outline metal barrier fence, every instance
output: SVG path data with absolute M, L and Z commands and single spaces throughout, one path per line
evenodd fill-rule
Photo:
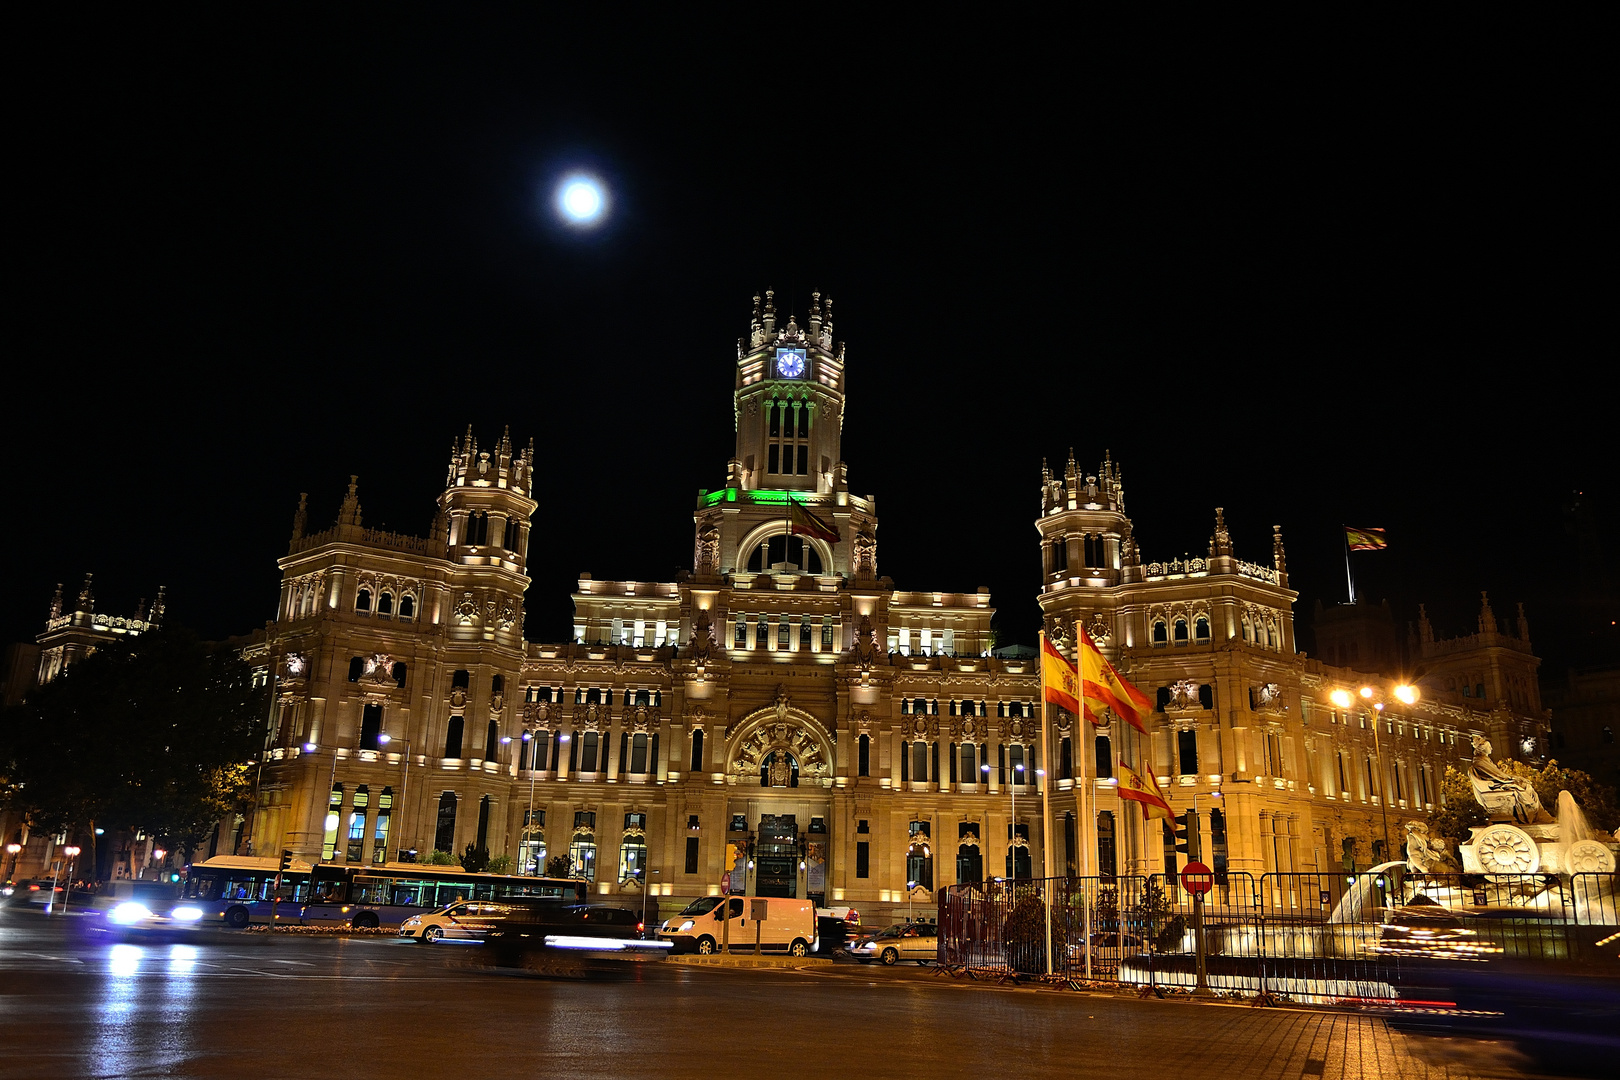
M 1207 985 L 1216 992 L 1270 993 L 1319 1002 L 1391 998 L 1403 960 L 1515 958 L 1589 963 L 1614 957 L 1613 936 L 1620 931 L 1620 885 L 1615 874 L 1546 875 L 1418 875 L 1396 868 L 1376 873 L 1221 874 L 1203 904 Z M 939 963 L 946 972 L 1011 978 L 1048 975 L 1059 981 L 1091 981 L 1191 987 L 1195 979 L 1194 900 L 1175 879 L 1153 876 L 1000 880 L 949 886 L 940 900 Z

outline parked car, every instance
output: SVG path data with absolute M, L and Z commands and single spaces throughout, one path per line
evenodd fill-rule
M 774 897 L 730 897 L 729 902 L 717 897 L 700 899 L 699 904 L 711 899 L 716 902 L 705 912 L 690 916 L 683 913 L 665 921 L 658 933 L 659 940 L 668 942 L 676 952 L 715 953 L 727 940 L 734 951 L 752 950 L 757 940 L 761 951 L 784 952 L 797 956 L 806 956 L 814 949 L 817 939 L 817 923 L 814 907 L 809 901 Z M 760 904 L 765 905 L 765 918 L 755 921 L 754 912 Z
M 401 938 L 413 939 L 430 944 L 440 940 L 482 940 L 496 924 L 509 916 L 513 910 L 510 904 L 484 901 L 459 901 L 436 911 L 409 917 L 402 922 L 398 933 Z
M 938 924 L 924 923 L 902 923 L 890 926 L 874 935 L 861 937 L 850 947 L 849 952 L 863 964 L 878 960 L 887 965 L 892 965 L 904 959 L 924 963 L 934 961 L 938 954 Z

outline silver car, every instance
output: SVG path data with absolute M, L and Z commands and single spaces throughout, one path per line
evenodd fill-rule
M 936 924 L 920 923 L 894 924 L 874 935 L 859 937 L 849 949 L 850 954 L 864 964 L 877 960 L 888 966 L 903 960 L 911 960 L 922 963 L 935 961 L 938 953 L 938 929 Z

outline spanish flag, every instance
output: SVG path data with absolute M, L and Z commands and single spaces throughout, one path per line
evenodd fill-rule
M 1076 715 L 1081 714 L 1079 676 L 1075 667 L 1069 663 L 1045 636 L 1043 631 L 1041 638 L 1041 671 L 1045 702 L 1057 705 Z
M 1153 706 L 1150 699 L 1122 676 L 1102 654 L 1085 629 L 1077 624 L 1080 670 L 1087 717 L 1094 723 L 1099 722 L 1092 707 L 1108 707 L 1138 730 L 1146 734 L 1145 721 Z
M 839 543 L 841 537 L 836 527 L 828 524 L 794 500 L 790 496 L 788 500 L 789 506 L 790 530 L 792 535 L 806 535 L 831 543 Z
M 1157 818 L 1169 820 L 1174 817 L 1173 811 L 1163 796 L 1151 771 L 1143 776 L 1120 762 L 1117 793 L 1120 798 L 1137 801 L 1142 805 L 1145 821 Z
M 1385 528 L 1361 528 L 1344 526 L 1347 548 L 1353 551 L 1373 551 L 1387 549 L 1387 537 Z

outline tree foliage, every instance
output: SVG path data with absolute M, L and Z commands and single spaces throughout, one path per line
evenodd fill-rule
M 154 631 L 98 649 L 0 718 L 0 800 L 24 814 L 31 828 L 46 831 L 98 827 L 144 830 L 187 858 L 222 818 L 241 810 L 253 791 L 255 755 L 267 704 L 266 691 L 253 689 L 251 669 L 235 649 L 210 647 L 183 629 Z
M 549 857 L 546 862 L 545 869 L 545 877 L 564 878 L 571 876 L 571 869 L 569 857 L 563 853 Z
M 1562 768 L 1555 759 L 1538 769 L 1510 759 L 1496 762 L 1505 772 L 1531 783 L 1543 807 L 1550 814 L 1556 814 L 1559 793 L 1568 790 L 1594 829 L 1611 832 L 1620 824 L 1620 801 L 1614 788 L 1599 783 L 1584 771 Z M 1442 800 L 1428 816 L 1430 835 L 1443 838 L 1454 845 L 1466 842 L 1471 837 L 1471 828 L 1485 826 L 1490 818 L 1477 800 L 1466 772 L 1449 765 L 1440 783 Z

